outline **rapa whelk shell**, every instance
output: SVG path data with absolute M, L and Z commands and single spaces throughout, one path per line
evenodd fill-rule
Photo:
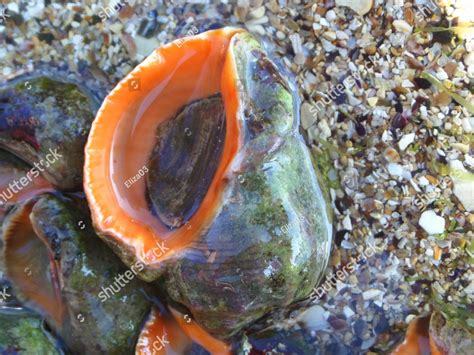
M 141 261 L 145 267 L 140 277 L 148 281 L 158 280 L 173 302 L 188 310 L 193 319 L 210 333 L 220 338 L 228 338 L 273 309 L 284 307 L 308 296 L 322 275 L 329 257 L 332 231 L 323 197 L 308 149 L 297 131 L 299 106 L 289 82 L 253 37 L 241 29 L 223 28 L 180 40 L 180 46 L 173 42 L 158 49 L 128 75 L 106 98 L 93 123 L 86 148 L 84 186 L 95 226 L 101 236 L 129 266 Z M 148 168 L 145 176 L 133 179 L 133 184 L 124 184 L 143 167 Z M 140 83 L 139 88 L 129 86 L 131 82 Z

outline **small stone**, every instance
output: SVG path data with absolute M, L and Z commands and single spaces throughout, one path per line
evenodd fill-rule
M 323 49 L 327 52 L 331 52 L 335 50 L 337 48 L 331 42 L 323 38 L 321 38 L 321 42 Z
M 415 138 L 415 133 L 411 133 L 403 136 L 398 143 L 400 150 L 404 151 L 414 140 Z
M 247 28 L 250 32 L 255 33 L 259 35 L 264 36 L 265 34 L 265 29 L 259 24 L 248 24 L 247 22 Z
M 473 124 L 474 118 L 470 118 L 464 117 L 462 121 L 462 125 L 463 129 L 466 133 L 470 133 L 474 132 L 474 126 Z
M 323 37 L 330 41 L 333 41 L 337 39 L 336 33 L 333 31 L 327 31 L 323 33 Z
M 469 224 L 474 225 L 474 214 L 472 213 L 470 213 L 466 218 L 466 220 Z
M 352 226 L 351 219 L 349 215 L 346 215 L 343 220 L 342 223 L 342 224 L 344 228 L 345 229 L 350 231 L 352 230 Z
M 444 233 L 445 229 L 445 219 L 439 216 L 432 210 L 428 210 L 423 212 L 419 220 L 419 225 L 430 235 L 439 234 Z
M 295 60 L 295 64 L 299 65 L 303 65 L 306 61 L 306 58 L 303 53 L 299 52 L 301 53 L 297 53 L 294 58 Z
M 138 54 L 144 57 L 145 57 L 152 53 L 155 49 L 161 45 L 161 43 L 155 38 L 150 38 L 150 39 L 137 35 L 134 39 L 136 46 L 136 50 Z
M 251 11 L 250 10 L 249 16 L 254 19 L 257 19 L 263 17 L 265 13 L 265 6 L 261 6 L 257 8 Z
M 309 329 L 314 331 L 317 330 L 321 330 L 329 328 L 329 324 L 326 319 L 324 315 L 325 311 L 324 308 L 318 305 L 316 305 L 309 308 L 301 314 L 299 320 L 304 323 Z
M 441 81 L 447 80 L 449 78 L 447 73 L 443 70 L 441 70 L 436 73 L 436 77 Z
M 406 79 L 404 81 L 403 79 L 402 86 L 404 88 L 414 88 L 415 86 L 410 80 Z
M 279 40 L 283 40 L 287 37 L 286 36 L 282 31 L 277 31 L 276 34 L 277 39 Z
M 450 175 L 453 181 L 454 186 L 453 191 L 454 195 L 459 199 L 466 211 L 470 212 L 474 212 L 474 175 L 466 170 L 461 162 L 457 160 L 450 162 L 451 171 Z
M 375 54 L 377 51 L 377 47 L 374 45 L 369 45 L 369 46 L 365 48 L 365 52 L 369 55 L 371 56 L 375 55 Z
M 402 20 L 396 20 L 392 22 L 394 27 L 398 32 L 410 33 L 413 31 L 413 27 L 409 25 L 406 21 Z
M 377 105 L 378 101 L 378 97 L 371 97 L 367 99 L 368 102 L 371 107 L 375 107 Z
M 387 165 L 387 169 L 390 175 L 399 177 L 403 175 L 403 168 L 401 165 L 393 163 L 391 163 Z
M 344 309 L 343 311 L 346 318 L 347 319 L 351 318 L 355 313 L 350 307 L 346 305 L 345 307 L 344 305 Z
M 318 127 L 320 131 L 320 139 L 327 140 L 332 134 L 328 124 L 326 120 L 324 119 L 318 123 Z
M 115 23 L 109 26 L 109 28 L 112 32 L 116 34 L 120 34 L 123 28 L 123 25 L 119 22 L 115 22 Z
M 474 65 L 474 52 L 470 52 L 472 53 L 467 54 L 464 59 L 464 62 L 467 67 L 468 67 L 472 65 Z
M 445 107 L 449 105 L 452 101 L 452 99 L 450 95 L 445 92 L 442 92 L 435 95 L 434 96 L 432 102 L 434 106 L 441 107 Z
M 470 147 L 468 144 L 458 143 L 452 143 L 451 146 L 461 152 L 465 154 L 467 154 L 469 153 Z
M 346 32 L 342 31 L 336 31 L 336 35 L 338 39 L 343 40 L 347 40 L 349 39 L 349 35 Z
M 449 77 L 453 77 L 456 72 L 458 68 L 458 66 L 456 62 L 452 61 L 448 63 L 443 68 L 445 72 L 446 72 Z
M 366 291 L 364 291 L 362 295 L 364 300 L 369 300 L 377 298 L 382 295 L 383 295 L 383 291 L 382 291 L 378 289 L 370 289 Z
M 305 102 L 301 105 L 301 126 L 306 130 L 312 126 L 316 121 L 316 115 L 314 114 L 315 110 L 314 109 L 309 103 Z
M 329 10 L 326 14 L 326 20 L 330 22 L 335 20 L 337 18 L 336 14 L 334 10 Z
M 390 163 L 394 163 L 399 161 L 400 160 L 400 156 L 398 152 L 394 149 L 390 147 L 388 147 L 384 152 L 384 158 Z
M 371 9 L 373 5 L 373 0 L 336 0 L 336 6 L 344 6 L 348 7 L 354 11 L 361 16 L 362 16 L 368 13 Z
M 365 338 L 366 334 L 368 331 L 368 327 L 367 322 L 361 319 L 359 319 L 353 324 L 354 333 L 357 337 L 362 339 Z

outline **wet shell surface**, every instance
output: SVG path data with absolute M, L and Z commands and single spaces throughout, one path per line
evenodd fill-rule
M 8 82 L 0 87 L 0 148 L 9 151 L 26 162 L 51 183 L 62 190 L 78 191 L 82 188 L 83 151 L 91 124 L 99 105 L 98 99 L 87 90 L 78 84 L 67 79 L 44 75 L 26 74 Z
M 105 353 L 116 354 L 133 351 L 143 322 L 150 309 L 150 304 L 144 293 L 145 286 L 139 279 L 135 278 L 128 282 L 124 288 L 114 285 L 114 277 L 130 272 L 96 235 L 91 226 L 86 205 L 80 200 L 72 200 L 50 195 L 43 195 L 19 204 L 8 215 L 4 225 L 4 256 L 7 276 L 12 283 L 14 292 L 23 303 L 43 316 L 51 328 L 64 340 L 66 347 L 73 352 L 97 354 Z
M 94 120 L 86 148 L 84 186 L 95 226 L 101 236 L 129 266 L 141 261 L 145 267 L 140 276 L 147 281 L 159 280 L 173 302 L 185 307 L 199 325 L 218 338 L 228 338 L 273 309 L 284 307 L 309 295 L 323 273 L 329 257 L 332 231 L 323 197 L 309 152 L 297 130 L 299 106 L 290 83 L 251 35 L 237 28 L 223 28 L 173 42 L 156 50 L 124 79 L 107 97 Z
M 55 341 L 45 328 L 43 320 L 37 315 L 32 314 L 28 312 L 14 310 L 12 311 L 0 310 L 0 353 L 5 354 L 28 354 L 39 354 L 58 355 L 62 353 L 57 350 L 57 345 Z

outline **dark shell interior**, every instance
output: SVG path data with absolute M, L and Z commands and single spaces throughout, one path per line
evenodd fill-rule
M 180 227 L 190 219 L 199 207 L 211 183 L 217 169 L 222 153 L 226 129 L 224 105 L 221 95 L 211 97 L 193 102 L 183 108 L 175 117 L 159 126 L 157 134 L 157 144 L 154 149 L 149 163 L 149 172 L 147 176 L 148 195 L 153 209 L 162 222 L 171 228 Z

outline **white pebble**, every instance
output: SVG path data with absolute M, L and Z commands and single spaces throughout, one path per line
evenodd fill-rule
M 466 170 L 463 165 L 460 161 L 456 160 L 450 162 L 451 171 L 450 175 L 453 181 L 454 187 L 453 191 L 455 195 L 459 200 L 468 212 L 474 212 L 474 175 Z
M 436 73 L 436 77 L 441 81 L 447 80 L 449 78 L 447 74 L 444 70 L 441 70 Z
M 429 235 L 440 234 L 445 231 L 445 219 L 439 216 L 432 210 L 428 210 L 423 212 L 419 220 L 419 224 Z
M 320 330 L 329 328 L 329 324 L 326 320 L 324 313 L 325 312 L 324 308 L 318 305 L 315 305 L 303 312 L 299 318 L 299 320 L 306 324 L 307 328 L 311 330 Z
M 326 17 L 327 21 L 333 21 L 337 18 L 336 14 L 334 10 L 330 10 L 326 13 Z
M 344 228 L 345 229 L 350 231 L 352 230 L 352 226 L 351 219 L 349 215 L 346 215 L 342 222 L 342 224 Z
M 350 8 L 357 13 L 362 16 L 368 13 L 371 9 L 373 5 L 373 0 L 336 0 L 336 5 L 339 6 L 345 6 Z
M 471 121 L 474 121 L 474 118 L 470 118 L 464 117 L 462 122 L 463 130 L 467 133 L 471 133 L 474 131 L 473 126 Z
M 370 289 L 362 293 L 363 299 L 366 300 L 370 300 L 376 298 L 377 298 L 382 295 L 383 295 L 383 291 L 376 289 Z
M 398 144 L 400 149 L 403 151 L 414 141 L 415 137 L 415 133 L 410 133 L 405 135 L 404 135 L 400 140 Z
M 390 175 L 399 177 L 403 175 L 403 170 L 404 170 L 402 166 L 398 164 L 394 163 L 390 163 L 387 165 L 387 169 Z
M 410 33 L 413 31 L 413 27 L 403 20 L 395 20 L 394 22 L 393 20 L 393 25 L 397 31 L 406 33 Z
M 474 52 L 472 52 L 465 56 L 464 61 L 465 65 L 469 67 L 469 66 L 474 65 Z

